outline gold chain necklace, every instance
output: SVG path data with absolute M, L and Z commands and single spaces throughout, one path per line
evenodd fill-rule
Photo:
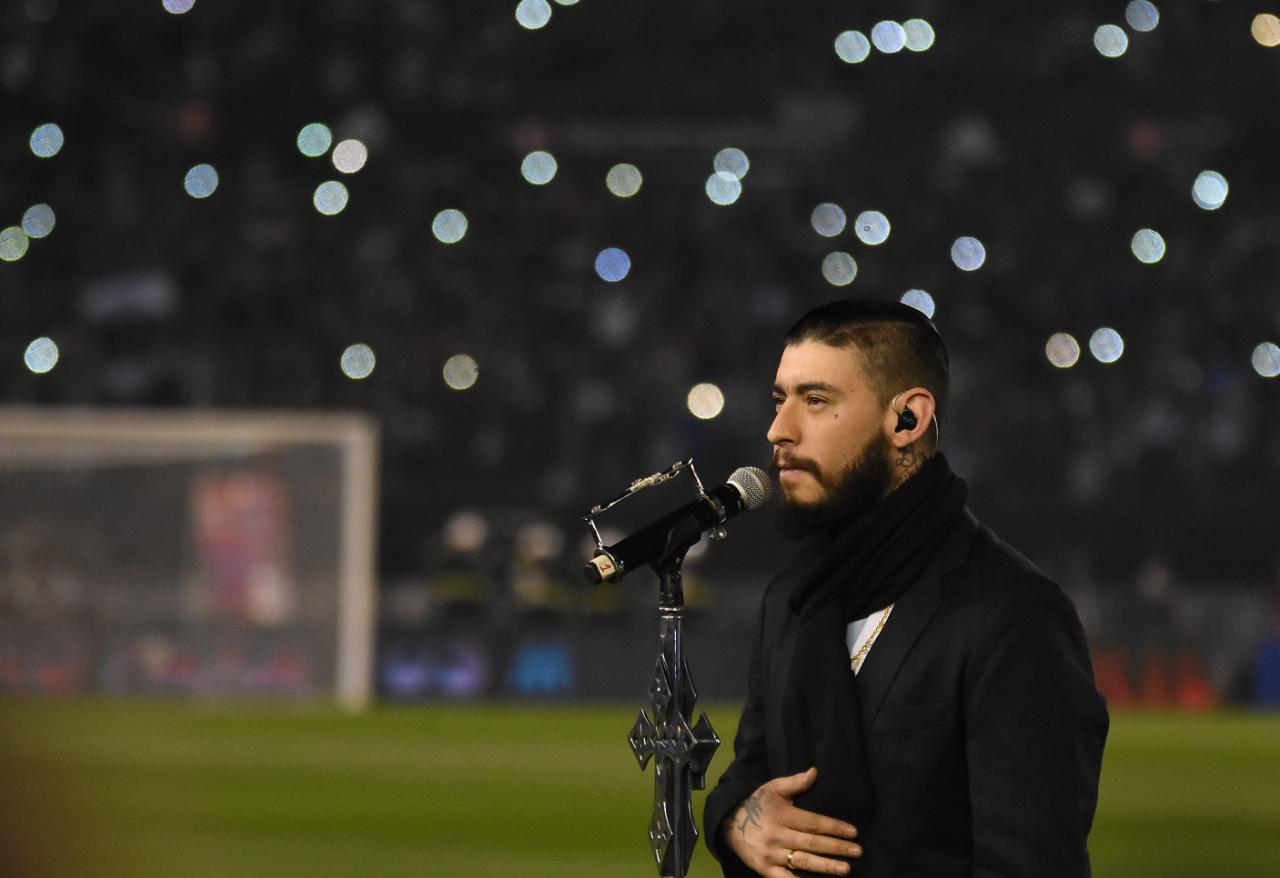
M 860 667 L 871 647 L 881 632 L 893 608 L 891 603 L 883 612 L 880 619 L 871 635 L 864 643 L 855 655 L 851 659 L 851 668 L 856 674 L 860 669 Z

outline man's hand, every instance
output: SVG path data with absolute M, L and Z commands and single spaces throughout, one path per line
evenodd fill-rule
M 792 878 L 791 868 L 833 875 L 847 875 L 851 869 L 848 863 L 823 856 L 823 854 L 850 857 L 862 856 L 862 848 L 849 840 L 856 837 L 858 831 L 851 824 L 801 809 L 791 804 L 794 798 L 812 786 L 817 776 L 817 768 L 811 768 L 803 773 L 775 779 L 760 786 L 722 825 L 723 837 L 742 861 L 750 868 L 765 878 Z

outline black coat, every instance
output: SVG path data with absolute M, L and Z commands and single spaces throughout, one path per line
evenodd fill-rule
M 1109 722 L 1104 700 L 1096 690 L 1084 635 L 1073 605 L 1058 586 L 966 512 L 928 567 L 897 603 L 856 678 L 875 806 L 873 819 L 858 829 L 865 856 L 854 862 L 854 875 L 863 878 L 894 876 L 1023 876 L 1076 878 L 1091 874 L 1086 843 L 1096 805 L 1103 749 Z M 780 774 L 783 728 L 780 713 L 798 622 L 787 604 L 786 585 L 777 579 L 764 594 L 758 635 L 751 657 L 748 695 L 734 744 L 735 758 L 705 802 L 704 837 L 730 878 L 753 875 L 719 836 L 721 824 L 756 787 Z

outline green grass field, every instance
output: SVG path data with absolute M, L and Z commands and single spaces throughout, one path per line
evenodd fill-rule
M 197 706 L 163 702 L 10 701 L 0 706 L 0 875 L 9 876 L 244 876 L 381 876 L 510 875 L 564 878 L 656 875 L 646 839 L 653 776 L 638 771 L 624 740 L 635 714 L 632 707 L 468 707 L 384 708 L 359 717 L 317 708 Z M 1222 714 L 1203 717 L 1135 714 L 1115 716 L 1106 755 L 1101 803 L 1092 842 L 1096 876 L 1162 877 L 1280 876 L 1280 717 Z M 708 711 L 726 742 L 713 765 L 713 776 L 727 764 L 736 709 L 713 705 Z M 702 878 L 720 874 L 705 849 L 697 851 L 691 875 Z

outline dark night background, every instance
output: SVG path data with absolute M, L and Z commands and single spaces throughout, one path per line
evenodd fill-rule
M 460 510 L 478 511 L 489 528 L 489 547 L 475 563 L 488 595 L 509 588 L 511 546 L 532 525 L 550 546 L 538 560 L 566 603 L 578 600 L 584 511 L 637 477 L 693 455 L 706 481 L 768 458 L 769 389 L 785 328 L 810 306 L 848 294 L 895 299 L 911 288 L 929 291 L 954 364 L 952 410 L 942 440 L 979 516 L 1070 588 L 1130 591 L 1151 573 L 1195 589 L 1276 589 L 1280 386 L 1250 365 L 1255 346 L 1280 338 L 1279 53 L 1251 37 L 1252 6 L 1225 2 L 1169 3 L 1151 33 L 1125 26 L 1125 3 L 582 3 L 559 7 L 542 30 L 522 29 L 507 3 L 377 2 L 200 2 L 188 15 L 166 15 L 159 1 L 130 5 L 26 0 L 0 12 L 0 225 L 15 225 L 29 204 L 51 204 L 58 226 L 17 261 L 0 265 L 0 401 L 36 406 L 361 410 L 382 426 L 380 574 L 386 590 L 428 588 L 440 572 L 474 563 L 446 546 L 441 530 Z M 762 516 L 744 519 L 699 568 L 727 594 L 754 594 L 783 549 Z M 936 45 L 845 65 L 831 48 L 838 32 L 911 16 L 933 23 Z M 300 127 L 317 120 L 368 145 L 369 164 L 350 177 L 294 146 Z M 736 204 L 714 205 L 703 191 L 715 154 L 739 147 L 752 162 Z M 1192 203 L 1191 186 L 1202 170 L 1218 170 L 1231 184 L 1225 205 L 1211 212 Z M 705 422 L 690 415 L 685 394 L 705 380 L 724 390 L 724 413 Z M 475 388 L 455 392 L 440 379 L 445 359 L 465 351 L 480 364 Z M 343 213 L 323 217 L 310 204 L 317 183 L 341 177 L 352 193 Z M 619 161 L 638 165 L 645 181 L 635 198 L 616 198 L 605 187 L 605 173 Z M 39 335 L 55 339 L 62 357 L 48 375 L 23 368 L 23 349 Z M 874 208 L 893 223 L 887 242 L 870 247 L 853 236 L 853 216 Z M 357 341 L 376 351 L 375 373 L 355 382 L 338 369 L 341 352 Z M 451 247 L 432 237 L 432 218 L 445 207 L 466 212 L 467 236 Z M 553 153 L 559 172 L 545 187 L 521 179 L 521 159 L 535 148 Z M 221 177 L 213 197 L 196 201 L 182 191 L 186 169 L 207 161 Z M 53 120 L 66 134 L 60 154 L 38 160 L 26 144 L 36 125 Z M 633 261 L 628 277 L 610 284 L 592 270 L 597 252 L 621 246 Z M 959 235 L 979 237 L 988 255 L 979 271 L 959 271 L 948 252 Z M 1099 326 L 1119 331 L 1125 352 L 1113 365 L 1092 358 L 1086 341 Z M 831 251 L 851 253 L 860 269 L 851 286 L 831 286 L 820 268 Z M 816 234 L 809 215 L 827 201 L 843 207 L 850 225 L 834 239 Z M 1135 259 L 1129 242 L 1140 228 L 1159 230 L 1168 254 L 1150 266 Z M 1128 52 L 1108 59 L 1093 46 L 1094 29 L 1107 22 L 1127 28 Z M 1069 331 L 1085 350 L 1074 368 L 1054 368 L 1045 341 Z

